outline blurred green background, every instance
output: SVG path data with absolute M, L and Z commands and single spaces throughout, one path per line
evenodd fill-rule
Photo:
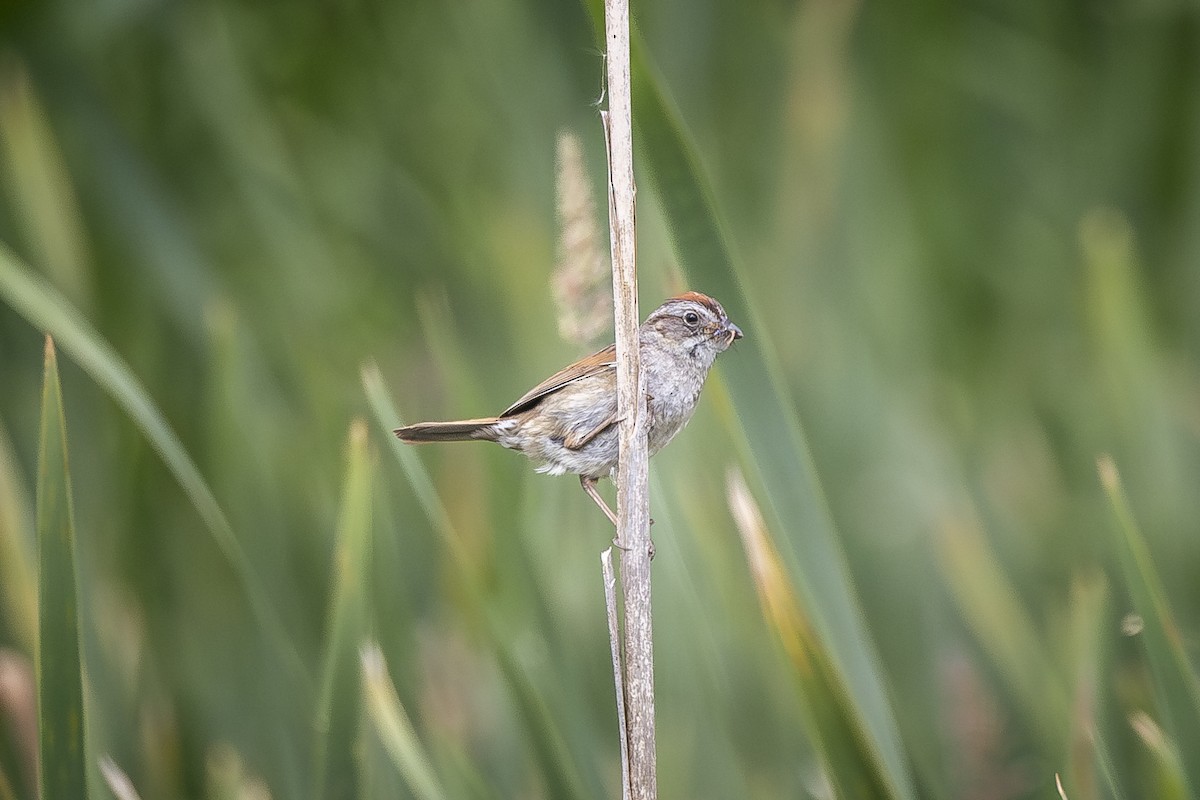
M 521 457 L 484 444 L 399 450 L 387 430 L 403 421 L 493 414 L 587 347 L 559 336 L 551 277 L 560 254 L 555 152 L 561 131 L 577 134 L 603 233 L 602 77 L 594 5 L 540 0 L 455 3 L 23 2 L 0 6 L 0 506 L 0 797 L 34 797 L 31 673 L 36 646 L 34 509 L 44 330 L 59 340 L 76 528 L 81 626 L 93 796 L 108 797 L 94 762 L 107 754 L 145 797 L 618 797 L 619 763 L 598 554 L 612 533 L 573 479 L 535 476 Z M 1200 12 L 1183 0 L 871 2 L 636 1 L 641 312 L 684 287 L 715 294 L 748 336 L 721 359 L 691 426 L 652 464 L 659 777 L 662 797 L 1054 798 L 1057 772 L 1070 799 L 1195 797 L 1200 788 L 1196 662 L 1200 585 Z M 360 705 L 357 650 L 376 638 L 413 735 L 392 735 Z M 726 496 L 742 473 L 787 577 L 784 585 L 751 570 Z M 1107 452 L 1120 470 L 1140 535 L 1106 497 L 1095 464 Z M 179 439 L 158 439 L 128 398 L 153 404 Z M 190 460 L 217 502 L 210 506 L 176 477 Z M 775 590 L 796 604 L 785 620 L 759 609 Z

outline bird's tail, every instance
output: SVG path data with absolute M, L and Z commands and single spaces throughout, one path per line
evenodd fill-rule
M 422 422 L 397 429 L 393 432 L 401 440 L 412 443 L 483 440 L 496 441 L 497 435 L 495 427 L 499 419 L 495 417 L 478 419 L 442 422 Z

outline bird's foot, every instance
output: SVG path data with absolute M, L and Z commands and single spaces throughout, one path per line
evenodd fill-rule
M 614 537 L 612 540 L 612 546 L 623 552 L 630 552 L 631 548 L 628 547 L 619 543 L 618 538 Z M 656 550 L 653 540 L 651 539 L 648 546 L 648 552 L 649 560 L 654 561 Z

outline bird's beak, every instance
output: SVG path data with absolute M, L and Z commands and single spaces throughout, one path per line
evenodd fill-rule
M 743 338 L 743 333 L 738 326 L 730 322 L 726 326 L 729 337 L 729 342 L 731 345 L 733 341 Z

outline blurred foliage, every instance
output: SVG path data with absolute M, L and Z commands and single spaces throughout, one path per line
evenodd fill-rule
M 612 534 L 573 479 L 536 476 L 518 456 L 482 444 L 398 450 L 386 429 L 401 421 L 491 414 L 583 350 L 559 337 L 551 273 L 561 252 L 554 170 L 559 132 L 574 131 L 603 213 L 602 59 L 589 4 L 550 2 L 281 3 L 27 0 L 0 6 L 0 799 L 35 797 L 36 516 L 43 328 L 55 331 L 69 444 L 89 757 L 110 760 L 143 797 L 306 797 L 352 790 L 362 797 L 617 797 L 619 762 L 598 553 Z M 652 466 L 660 790 L 663 797 L 826 797 L 865 758 L 881 795 L 989 800 L 1054 796 L 1057 772 L 1070 799 L 1195 796 L 1200 539 L 1200 11 L 1182 0 L 871 3 L 635 1 L 644 98 L 656 98 L 660 124 L 642 130 L 639 262 L 643 312 L 684 286 L 719 294 L 751 337 L 723 357 L 691 426 Z M 725 499 L 730 466 L 739 465 L 775 564 L 788 625 L 771 616 Z M 363 688 L 357 637 L 379 643 Z M 793 633 L 821 667 L 820 680 L 806 680 Z
M 43 797 L 87 797 L 86 719 L 80 646 L 78 594 L 73 512 L 66 430 L 55 348 L 49 336 L 45 348 L 45 372 L 41 412 L 37 501 L 39 643 L 36 661 L 39 732 L 38 786 Z

